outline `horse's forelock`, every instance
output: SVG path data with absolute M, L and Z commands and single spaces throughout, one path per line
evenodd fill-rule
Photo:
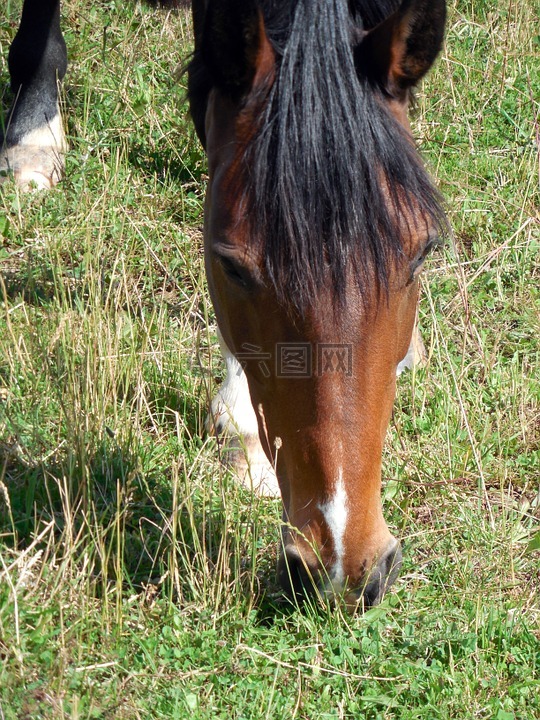
M 330 283 L 337 303 L 344 302 L 348 273 L 352 272 L 364 298 L 375 287 L 388 288 L 392 269 L 403 257 L 403 226 L 414 214 L 428 225 L 445 225 L 438 196 L 409 137 L 387 109 L 380 89 L 357 72 L 351 40 L 354 28 L 375 26 L 400 4 L 394 0 L 381 1 L 369 0 L 312 0 L 261 0 L 266 32 L 276 56 L 276 68 L 270 82 L 259 83 L 246 98 L 238 118 L 239 154 L 230 174 L 233 191 L 238 198 L 238 207 L 244 208 L 247 225 L 246 242 L 260 245 L 267 273 L 279 300 L 303 312 L 312 302 L 322 284 Z

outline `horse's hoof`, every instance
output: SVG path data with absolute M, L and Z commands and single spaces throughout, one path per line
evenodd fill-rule
M 275 471 L 263 450 L 258 436 L 242 436 L 234 435 L 225 439 L 223 454 L 226 466 L 230 468 L 233 474 L 245 487 L 259 496 L 275 498 L 280 497 L 280 490 Z
M 263 450 L 256 430 L 257 424 L 249 396 L 245 399 L 241 393 L 235 395 L 235 401 L 231 409 L 222 396 L 223 387 L 211 403 L 210 411 L 205 422 L 205 428 L 208 434 L 215 435 L 219 440 L 223 450 L 223 459 L 225 464 L 232 472 L 235 477 L 250 490 L 261 496 L 272 497 L 280 497 L 280 491 L 275 471 Z
M 65 165 L 65 149 L 52 146 L 46 147 L 27 145 L 18 145 L 10 148 L 1 148 L 0 153 L 0 184 L 11 178 L 24 191 L 30 191 L 36 189 L 43 189 L 48 190 L 52 188 L 62 179 Z

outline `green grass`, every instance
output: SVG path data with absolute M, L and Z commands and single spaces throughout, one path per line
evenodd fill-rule
M 183 82 L 173 79 L 191 44 L 186 14 L 163 14 L 114 0 L 84 3 L 68 0 L 63 11 L 71 62 L 63 102 L 71 145 L 65 182 L 50 194 L 23 195 L 7 184 L 0 191 L 0 718 L 26 720 L 72 718 L 321 718 L 529 720 L 540 717 L 540 567 L 538 550 L 527 550 L 540 527 L 540 301 L 539 148 L 540 46 L 536 0 L 451 1 L 446 46 L 436 68 L 418 94 L 414 125 L 424 154 L 447 199 L 455 242 L 428 260 L 419 315 L 430 358 L 429 366 L 401 378 L 385 453 L 385 513 L 393 529 L 406 543 L 403 576 L 381 606 L 352 618 L 337 608 L 309 606 L 300 611 L 281 602 L 274 578 L 280 511 L 278 502 L 251 498 L 220 466 L 216 446 L 202 431 L 208 400 L 222 372 L 203 271 L 201 233 L 206 162 L 186 115 Z M 0 86 L 7 85 L 7 46 L 16 29 L 20 2 L 11 0 L 0 22 Z

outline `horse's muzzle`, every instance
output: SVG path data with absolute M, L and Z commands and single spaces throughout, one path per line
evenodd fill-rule
M 363 604 L 366 607 L 371 607 L 380 603 L 389 587 L 394 583 L 398 576 L 402 563 L 402 553 L 399 541 L 393 539 L 392 545 L 382 556 L 371 570 L 365 584 L 359 591 L 348 594 L 346 598 L 347 604 L 350 605 L 350 601 L 354 600 L 358 606 Z
M 329 579 L 315 553 L 302 551 L 294 544 L 286 545 L 278 561 L 278 580 L 285 593 L 292 599 L 300 601 L 310 596 L 342 596 L 347 607 L 352 611 L 366 609 L 380 603 L 389 587 L 395 582 L 402 564 L 402 554 L 399 541 L 392 538 L 391 545 L 377 561 L 371 569 L 356 586 L 351 587 L 349 582 L 342 588 L 336 588 Z

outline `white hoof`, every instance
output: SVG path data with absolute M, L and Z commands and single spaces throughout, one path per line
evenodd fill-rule
M 9 178 L 13 178 L 16 184 L 24 191 L 29 191 L 35 189 L 51 189 L 63 178 L 65 164 L 65 154 L 67 147 L 60 114 L 58 113 L 53 120 L 44 126 L 26 133 L 18 143 L 10 147 L 4 147 L 0 149 L 0 184 L 4 182 Z
M 258 436 L 241 436 L 236 435 L 225 441 L 224 454 L 225 463 L 230 469 L 234 476 L 248 489 L 261 497 L 280 498 L 280 491 L 278 481 L 274 470 L 263 450 Z
M 62 178 L 64 170 L 64 155 L 51 148 L 46 149 L 28 146 L 17 146 L 0 152 L 0 184 L 12 177 L 17 185 L 24 191 L 30 191 L 34 189 L 52 189 Z

